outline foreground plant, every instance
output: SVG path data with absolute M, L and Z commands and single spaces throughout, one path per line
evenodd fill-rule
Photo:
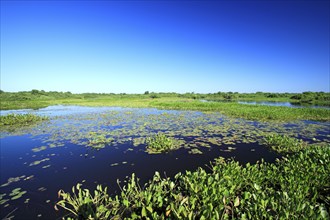
M 10 114 L 2 116 L 0 116 L 0 126 L 23 126 L 32 124 L 38 122 L 46 120 L 49 120 L 49 117 L 45 116 L 41 116 L 32 114 L 28 113 L 30 114 Z
M 82 189 L 79 183 L 76 186 L 72 187 L 72 197 L 70 193 L 66 193 L 62 190 L 58 191 L 58 196 L 62 198 L 62 200 L 58 202 L 55 206 L 55 210 L 58 210 L 58 206 L 70 212 L 75 218 L 80 219 L 109 219 L 111 215 L 110 214 L 111 203 L 109 203 L 109 197 L 107 193 L 107 187 L 104 188 L 100 185 L 98 185 L 96 190 L 94 190 L 94 194 L 90 193 L 89 189 Z M 68 219 L 72 219 L 69 216 Z
M 133 173 L 127 184 L 121 188 L 121 193 L 112 197 L 108 196 L 105 191 L 99 189 L 94 192 L 94 196 L 90 196 L 89 190 L 78 188 L 78 192 L 72 195 L 61 191 L 60 195 L 61 199 L 57 204 L 71 212 L 70 218 L 79 219 L 94 219 L 219 219 L 328 219 L 330 202 L 330 145 L 321 147 L 317 146 L 312 146 L 294 154 L 287 156 L 273 164 L 262 162 L 252 165 L 243 166 L 234 161 L 226 161 L 222 158 L 217 159 L 211 167 L 211 173 L 201 168 L 193 172 L 178 173 L 173 179 L 162 178 L 157 171 L 152 179 L 141 188 L 138 180 Z

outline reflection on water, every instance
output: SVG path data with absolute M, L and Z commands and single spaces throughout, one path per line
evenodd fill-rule
M 261 105 L 274 106 L 281 106 L 295 108 L 306 108 L 304 107 L 311 108 L 323 108 L 330 109 L 330 107 L 325 106 L 311 105 L 304 105 L 296 103 L 286 102 L 279 102 L 261 101 L 238 101 L 238 103 L 243 104 Z
M 118 191 L 116 179 L 124 180 L 134 172 L 140 178 L 141 183 L 145 182 L 157 171 L 169 177 L 186 170 L 194 170 L 198 167 L 205 167 L 216 157 L 234 158 L 244 164 L 248 162 L 254 163 L 262 158 L 272 163 L 280 155 L 261 145 L 262 132 L 270 132 L 287 133 L 301 138 L 308 141 L 329 142 L 329 123 L 309 122 L 297 122 L 293 124 L 264 123 L 227 118 L 218 113 L 205 113 L 189 111 L 172 111 L 152 109 L 136 109 L 112 107 L 51 106 L 38 110 L 27 110 L 1 111 L 1 115 L 11 113 L 31 113 L 50 116 L 51 120 L 35 127 L 12 131 L 0 131 L 1 154 L 0 169 L 1 219 L 13 211 L 14 219 L 53 219 L 60 218 L 64 213 L 54 211 L 53 207 L 57 200 L 57 193 L 60 188 L 70 192 L 72 186 L 81 181 L 85 187 L 93 188 L 98 184 L 108 185 L 111 193 Z M 165 154 L 146 154 L 144 138 L 160 131 L 166 133 L 166 135 L 180 139 L 185 142 L 184 146 L 178 150 Z M 98 150 L 87 146 L 90 131 L 113 138 L 113 142 Z M 12 191 L 18 188 L 26 193 L 19 198 L 14 198 Z M 199 149 L 203 154 L 193 154 L 191 149 Z
M 287 107 L 296 108 L 321 108 L 330 109 L 330 107 L 328 106 L 318 105 L 304 104 L 288 102 L 284 102 L 266 101 L 238 101 L 236 102 L 240 104 L 258 105 L 277 106 Z M 226 103 L 231 102 L 235 102 L 237 101 L 226 100 L 207 100 L 203 99 L 199 101 L 202 102 L 222 102 Z

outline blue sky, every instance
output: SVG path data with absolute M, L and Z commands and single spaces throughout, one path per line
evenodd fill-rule
M 211 93 L 221 91 L 254 92 L 258 91 L 275 92 L 329 91 L 329 1 L 273 1 L 43 1 L 1 1 L 1 89 L 5 91 L 28 91 L 34 89 L 49 91 L 70 91 L 74 93 L 90 92 L 111 93 L 141 93 L 145 91 L 164 92 L 180 92 Z

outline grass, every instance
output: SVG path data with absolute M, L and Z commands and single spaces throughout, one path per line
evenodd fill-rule
M 324 147 L 312 146 L 279 160 L 274 164 L 262 162 L 252 165 L 243 166 L 234 161 L 226 161 L 220 158 L 215 161 L 208 172 L 201 168 L 193 172 L 178 173 L 173 179 L 162 178 L 157 171 L 152 179 L 142 187 L 133 173 L 127 184 L 121 187 L 121 192 L 116 195 L 111 196 L 99 185 L 92 195 L 88 189 L 82 189 L 80 184 L 73 188 L 72 193 L 66 193 L 62 189 L 59 193 L 60 201 L 56 204 L 56 208 L 61 207 L 68 211 L 67 219 L 207 219 L 329 219 L 330 192 L 330 146 Z
M 139 95 L 133 96 L 117 96 L 100 96 L 93 98 L 85 98 L 87 99 L 75 98 L 57 99 L 38 101 L 31 101 L 31 100 L 16 102 L 18 101 L 2 101 L 1 106 L 2 109 L 31 108 L 43 107 L 53 105 L 71 105 L 94 106 L 114 106 L 127 107 L 150 108 L 186 110 L 206 111 L 213 112 L 219 112 L 225 115 L 233 117 L 259 121 L 281 121 L 304 120 L 326 121 L 330 121 L 330 109 L 308 108 L 292 108 L 276 106 L 246 105 L 233 102 L 202 102 L 196 100 L 171 96 L 172 97 L 162 97 L 153 99 L 148 96 Z
M 209 103 L 194 101 L 164 101 L 158 100 L 151 102 L 151 106 L 163 109 L 191 110 L 202 111 L 219 112 L 225 115 L 238 118 L 242 118 L 250 120 L 261 121 L 280 121 L 303 120 L 330 121 L 330 109 L 304 108 L 292 108 L 276 106 L 251 105 L 247 105 L 236 103 L 229 102 L 227 103 L 213 102 Z
M 32 114 L 7 114 L 9 115 L 1 116 L 0 117 L 0 124 L 1 128 L 3 126 L 25 126 L 33 124 L 41 121 L 48 120 L 49 118 L 45 116 L 40 116 Z
M 202 94 L 188 93 L 184 94 L 170 93 L 151 93 L 147 92 L 144 94 L 101 94 L 91 93 L 75 94 L 59 92 L 48 92 L 36 90 L 28 92 L 22 92 L 14 93 L 0 92 L 1 103 L 0 108 L 3 110 L 29 108 L 35 109 L 53 105 L 72 105 L 95 106 L 112 106 L 127 107 L 150 108 L 207 111 L 220 112 L 228 116 L 249 119 L 249 120 L 268 121 L 312 120 L 321 121 L 330 121 L 330 109 L 300 108 L 293 108 L 273 106 L 251 105 L 245 105 L 234 102 L 201 102 L 200 99 L 217 100 L 242 101 L 246 100 L 261 101 L 289 101 L 308 103 L 321 103 L 330 106 L 330 93 L 321 93 L 305 92 L 300 94 L 292 93 L 264 93 L 260 92 L 248 94 L 232 93 L 230 92 L 226 93 Z

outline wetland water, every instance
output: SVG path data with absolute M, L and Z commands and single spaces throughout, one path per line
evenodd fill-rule
M 70 192 L 72 186 L 80 183 L 92 189 L 98 184 L 109 186 L 110 193 L 118 192 L 117 178 L 124 184 L 126 178 L 134 172 L 140 179 L 141 184 L 151 178 L 155 171 L 170 177 L 177 173 L 202 167 L 206 168 L 212 160 L 218 157 L 234 158 L 244 164 L 249 162 L 254 163 L 262 158 L 267 161 L 272 162 L 280 155 L 263 146 L 262 139 L 265 133 L 274 132 L 300 138 L 308 142 L 325 143 L 330 143 L 329 127 L 330 123 L 305 121 L 297 121 L 288 123 L 260 122 L 229 118 L 217 113 L 204 113 L 193 111 L 172 111 L 152 109 L 139 109 L 108 107 L 53 106 L 37 110 L 27 110 L 1 111 L 1 115 L 12 113 L 31 113 L 50 116 L 50 120 L 31 127 L 18 129 L 10 128 L 1 128 L 1 167 L 0 198 L 1 219 L 12 212 L 9 216 L 15 216 L 15 219 L 60 219 L 63 213 L 54 211 L 54 204 L 58 201 L 57 194 L 59 188 Z M 161 132 L 180 141 L 182 147 L 175 151 L 159 154 L 149 154 L 145 152 L 146 144 L 144 139 L 158 133 Z
M 309 104 L 303 105 L 298 103 L 284 102 L 280 102 L 262 101 L 238 101 L 239 104 L 243 104 L 260 105 L 275 106 L 279 106 L 295 108 L 321 108 L 330 109 L 330 107 L 329 106 L 313 105 L 307 105 Z

